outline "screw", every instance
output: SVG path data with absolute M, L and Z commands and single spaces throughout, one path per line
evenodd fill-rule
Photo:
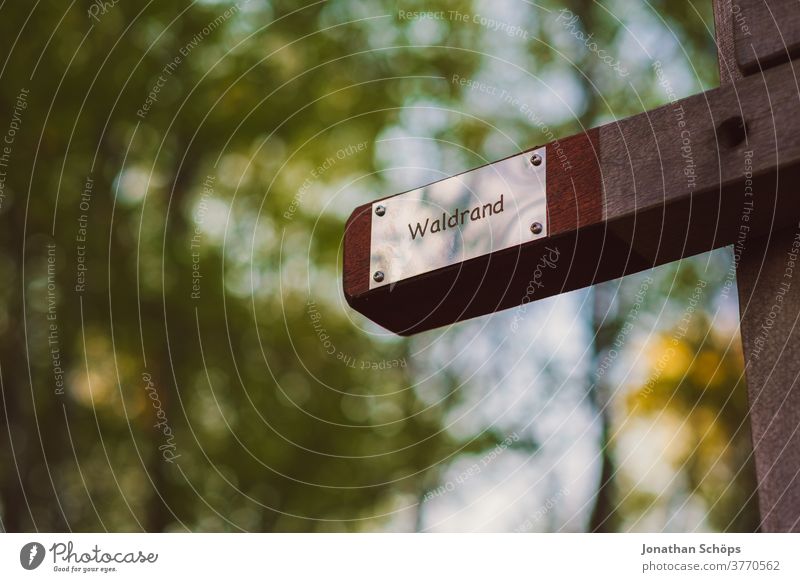
M 381 271 L 376 271 L 373 276 L 374 280 L 379 283 L 383 281 L 385 277 L 384 273 Z
M 530 161 L 533 166 L 537 166 L 541 165 L 542 161 L 542 157 L 538 154 L 534 154 L 530 159 Z
M 375 207 L 375 212 L 377 216 L 384 216 L 386 212 L 386 208 L 382 205 L 379 205 Z
M 541 234 L 543 230 L 543 226 L 542 224 L 538 222 L 533 222 L 530 228 L 531 232 L 535 235 Z

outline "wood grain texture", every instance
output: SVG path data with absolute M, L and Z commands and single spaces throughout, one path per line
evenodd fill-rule
M 750 421 L 754 448 L 762 531 L 770 532 L 800 532 L 800 281 L 795 280 L 800 273 L 800 262 L 793 270 L 795 276 L 787 277 L 791 249 L 800 250 L 800 224 L 762 238 L 748 241 L 737 271 L 737 279 L 741 317 L 741 327 L 750 405 Z
M 353 212 L 346 223 L 344 237 L 343 266 L 343 288 L 346 298 L 358 296 L 369 290 L 369 284 L 371 225 L 372 218 L 371 213 L 372 202 L 358 207 Z
M 800 178 L 800 115 L 790 62 L 756 76 L 743 78 L 730 85 L 561 141 L 570 152 L 570 166 L 560 166 L 548 143 L 548 211 L 553 224 L 548 237 L 367 292 L 369 273 L 360 267 L 350 280 L 349 265 L 362 265 L 368 251 L 367 219 L 351 218 L 347 231 L 359 229 L 345 238 L 345 257 L 353 257 L 346 263 L 345 290 L 349 303 L 357 310 L 395 333 L 411 334 L 629 274 L 687 256 L 729 244 L 735 240 L 745 213 L 744 185 L 746 178 L 758 194 L 754 208 L 747 212 L 747 225 L 752 237 L 786 225 L 800 215 L 800 206 L 787 197 L 777 197 L 774 182 L 779 168 L 782 183 Z M 550 253 L 558 253 L 559 260 L 537 284 L 534 294 L 528 292 L 540 261 Z M 746 128 L 737 131 L 736 118 L 741 118 Z M 359 240 L 364 248 L 350 249 Z M 691 181 L 686 169 L 692 167 Z
M 769 235 L 759 238 L 747 237 L 744 231 L 737 247 L 737 285 L 739 297 L 742 340 L 750 408 L 749 412 L 758 490 L 761 530 L 769 532 L 800 532 L 800 457 L 800 366 L 800 287 L 786 278 L 789 255 L 798 235 L 797 224 L 787 229 L 770 229 Z M 735 23 L 738 29 L 736 39 L 737 58 L 746 72 L 758 75 L 758 59 L 765 68 L 788 58 L 787 51 L 780 50 L 783 46 L 773 16 L 778 16 L 781 31 L 791 38 L 800 38 L 800 2 L 742 2 Z M 775 208 L 795 204 L 799 193 L 796 179 L 785 173 L 776 175 L 773 183 L 767 185 L 779 199 Z M 785 13 L 787 4 L 794 4 L 794 14 L 787 17 Z M 749 38 L 742 27 L 745 23 L 757 38 Z M 726 34 L 733 38 L 733 32 L 723 32 L 718 28 L 717 35 Z M 790 76 L 794 71 L 784 67 L 785 75 Z M 728 44 L 723 37 L 717 44 Z M 796 94 L 790 102 L 798 103 Z
M 754 150 L 753 173 L 760 174 L 774 169 L 779 154 L 781 164 L 789 165 L 800 161 L 800 139 L 796 124 L 798 97 L 792 66 L 789 62 L 760 76 L 741 78 L 732 85 L 706 92 L 600 128 L 600 147 L 606 199 L 606 213 L 609 218 L 663 206 L 673 200 L 718 187 L 740 179 L 743 169 L 743 152 Z M 741 118 L 746 126 L 746 139 L 733 144 L 725 122 Z
M 727 86 L 600 128 L 600 146 L 607 219 L 618 223 L 609 227 L 631 243 L 633 251 L 656 265 L 732 242 L 742 219 L 743 192 L 739 187 L 746 171 L 757 180 L 767 179 L 779 166 L 787 170 L 800 164 L 800 138 L 797 120 L 798 98 L 790 62 L 756 76 L 742 78 Z M 766 233 L 774 206 L 774 193 L 761 192 L 755 212 L 748 217 L 750 227 Z M 784 208 L 788 213 L 777 217 L 785 223 L 794 211 Z
M 713 0 L 713 5 L 715 24 L 715 34 L 720 76 L 720 85 L 727 85 L 743 76 L 738 66 L 735 54 L 735 47 L 733 31 L 733 0 Z
M 599 129 L 592 129 L 585 133 L 576 135 L 547 145 L 547 169 L 546 173 L 547 191 L 548 221 L 550 236 L 558 235 L 602 221 L 603 204 L 600 165 L 599 138 Z
M 752 74 L 764 69 L 772 67 L 800 56 L 800 2 L 796 0 L 737 0 L 732 6 L 732 24 L 736 58 L 739 68 L 745 74 Z

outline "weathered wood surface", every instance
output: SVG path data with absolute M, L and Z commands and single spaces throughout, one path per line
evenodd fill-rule
M 733 32 L 736 59 L 739 69 L 745 74 L 752 74 L 800 56 L 800 0 L 738 0 L 731 5 L 730 25 Z
M 369 205 L 357 208 L 348 223 L 344 245 L 344 292 L 352 307 L 393 332 L 408 335 L 625 275 L 734 242 L 744 223 L 752 237 L 789 224 L 800 215 L 800 206 L 784 198 L 776 201 L 774 184 L 779 168 L 781 180 L 797 180 L 800 175 L 800 122 L 797 93 L 790 62 L 732 84 L 548 145 L 547 186 L 550 237 L 369 291 Z M 530 283 L 543 256 L 555 254 L 559 257 L 555 267 L 547 267 L 531 293 Z M 745 207 L 744 184 L 751 179 L 760 196 L 757 205 Z
M 769 532 L 800 532 L 800 376 L 800 283 L 797 279 L 798 258 L 792 251 L 800 241 L 800 231 L 795 223 L 789 228 L 772 230 L 764 237 L 750 237 L 744 232 L 734 254 L 737 259 L 737 283 L 740 307 L 742 340 L 750 406 L 750 424 L 753 442 L 762 530 Z M 796 55 L 800 30 L 800 2 L 766 2 L 740 2 L 734 7 L 728 0 L 715 3 L 716 34 L 720 55 L 720 76 L 723 86 L 744 72 L 757 74 Z M 775 184 L 777 195 L 793 203 L 800 193 L 797 183 L 779 179 Z M 796 69 L 786 68 L 786 75 L 794 77 Z M 797 103 L 797 87 L 790 101 Z M 764 192 L 754 192 L 754 199 L 758 200 Z M 735 57 L 740 67 L 729 66 Z
M 716 42 L 720 75 L 720 85 L 726 85 L 735 80 L 741 78 L 742 74 L 738 67 L 735 54 L 733 27 L 733 0 L 713 0 L 713 5 L 715 24 L 715 38 Z
M 741 317 L 741 328 L 750 406 L 750 421 L 754 448 L 762 531 L 773 532 L 800 532 L 800 225 L 761 238 L 747 241 L 737 272 Z

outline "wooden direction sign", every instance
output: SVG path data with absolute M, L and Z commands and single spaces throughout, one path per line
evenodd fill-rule
M 800 121 L 797 89 L 790 62 L 766 71 L 633 117 L 576 135 L 412 192 L 384 198 L 357 208 L 347 223 L 344 242 L 344 292 L 351 307 L 397 334 L 407 335 L 597 283 L 733 243 L 744 227 L 753 238 L 798 220 L 800 209 L 793 196 L 781 195 L 775 185 L 779 168 L 782 180 L 797 182 L 800 165 Z M 446 224 L 457 207 L 461 212 L 502 199 L 502 214 Z M 510 176 L 507 169 L 511 162 L 537 170 L 529 160 L 536 151 L 541 153 L 543 171 Z M 535 267 L 544 256 L 557 257 L 552 268 L 534 278 Z M 546 200 L 546 211 L 542 217 L 526 215 L 522 208 Z M 449 203 L 435 193 L 454 189 L 461 191 Z M 414 238 L 415 229 L 427 219 L 429 231 Z M 380 238 L 386 229 L 394 230 L 394 238 Z M 484 241 L 473 250 L 464 241 Z M 441 260 L 443 245 L 449 244 L 446 261 Z M 758 205 L 746 193 L 758 191 Z M 411 198 L 417 206 L 409 211 Z
M 347 223 L 344 238 L 343 289 L 348 302 L 356 310 L 393 332 L 408 335 L 597 283 L 733 243 L 742 251 L 737 268 L 744 351 L 762 525 L 764 531 L 800 531 L 800 284 L 786 277 L 800 267 L 797 256 L 800 243 L 800 74 L 800 4 L 795 0 L 715 0 L 714 9 L 721 87 L 569 138 L 545 144 L 507 159 L 413 191 L 380 199 L 355 209 Z

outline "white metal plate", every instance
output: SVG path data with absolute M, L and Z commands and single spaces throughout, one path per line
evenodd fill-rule
M 370 290 L 379 287 L 547 236 L 546 173 L 545 148 L 541 148 L 377 202 L 373 203 L 370 254 Z M 531 162 L 538 155 L 538 165 Z

